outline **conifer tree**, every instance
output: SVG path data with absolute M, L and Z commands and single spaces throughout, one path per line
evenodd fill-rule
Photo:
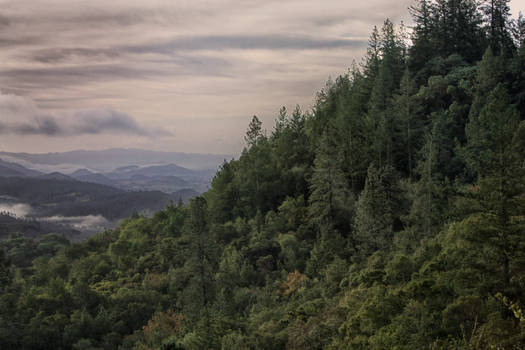
M 496 55 L 501 55 L 508 58 L 512 56 L 515 50 L 515 46 L 513 40 L 511 30 L 511 24 L 509 0 L 487 0 L 482 8 L 487 19 L 487 29 L 489 44 L 491 48 Z
M 338 97 L 338 107 L 330 125 L 330 131 L 333 133 L 334 143 L 337 147 L 337 151 L 341 156 L 341 168 L 349 179 L 350 189 L 354 195 L 358 194 L 364 185 L 364 181 L 366 177 L 367 165 L 372 158 L 371 151 L 371 146 L 366 137 L 367 132 L 366 128 L 365 117 L 367 108 L 368 98 L 364 87 L 366 78 L 361 73 L 354 65 L 348 76 L 339 78 L 341 93 Z
M 313 173 L 310 182 L 310 195 L 309 199 L 310 207 L 310 216 L 322 227 L 326 227 L 330 228 L 335 226 L 342 220 L 347 220 L 349 193 L 348 184 L 344 175 L 339 166 L 339 161 L 336 157 L 330 144 L 328 137 L 324 135 L 319 146 L 319 149 L 315 158 Z
M 185 309 L 194 317 L 193 322 L 200 323 L 208 345 L 210 345 L 213 339 L 212 330 L 212 319 L 213 317 L 211 307 L 213 303 L 214 295 L 213 267 L 217 259 L 215 251 L 214 242 L 209 230 L 208 223 L 208 213 L 206 200 L 202 197 L 196 197 L 190 201 L 187 229 L 190 240 L 190 258 L 186 263 L 186 267 L 189 271 L 191 278 L 189 286 L 186 290 L 185 303 Z
M 432 15 L 432 5 L 430 1 L 426 0 L 418 0 L 415 5 L 413 5 L 409 8 L 414 25 L 411 37 L 413 43 L 409 50 L 409 64 L 410 70 L 414 73 L 418 73 L 430 60 L 433 53 L 433 49 L 435 44 L 433 40 L 434 19 Z M 423 81 L 417 81 L 420 83 Z
M 364 190 L 362 191 L 356 204 L 355 231 L 355 237 L 358 253 L 362 256 L 366 256 L 380 249 L 386 248 L 392 241 L 394 229 L 394 217 L 396 212 L 397 200 L 396 179 L 394 173 L 394 169 L 390 167 L 377 168 L 373 163 L 369 168 Z
M 262 131 L 262 123 L 258 118 L 258 117 L 254 115 L 248 127 L 248 129 L 245 136 L 245 142 L 246 140 L 248 146 L 251 147 L 256 146 L 259 141 L 263 136 Z
M 394 127 L 393 142 L 394 146 L 393 155 L 394 163 L 397 170 L 402 172 L 412 178 L 416 162 L 416 154 L 420 147 L 423 130 L 423 119 L 421 115 L 421 102 L 417 100 L 416 93 L 416 89 L 413 81 L 410 76 L 408 69 L 405 69 L 398 92 L 395 94 L 393 103 L 394 121 Z
M 525 221 L 523 217 L 525 202 L 523 195 L 525 188 L 523 157 L 525 150 L 525 124 L 521 122 L 515 107 L 511 105 L 510 98 L 501 83 L 491 92 L 479 116 L 471 119 L 467 127 L 468 144 L 466 148 L 467 164 L 478 176 L 477 186 L 471 190 L 472 208 L 476 209 L 466 220 L 465 237 L 480 249 L 489 251 L 495 260 L 487 259 L 484 263 L 486 269 L 499 278 L 494 280 L 492 292 L 498 291 L 508 293 L 513 281 L 512 276 L 516 276 L 522 269 L 525 261 L 523 235 L 525 235 Z

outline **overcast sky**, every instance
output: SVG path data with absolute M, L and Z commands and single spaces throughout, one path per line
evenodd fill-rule
M 259 115 L 269 130 L 281 105 L 290 108 L 298 104 L 307 111 L 329 76 L 335 77 L 346 72 L 353 60 L 360 61 L 364 53 L 371 28 L 389 17 L 396 23 L 409 21 L 407 8 L 413 1 L 370 0 L 361 2 L 346 0 L 133 0 L 0 0 L 0 150 L 9 151 L 43 152 L 120 147 L 133 147 L 156 150 L 232 154 L 242 150 L 244 133 L 252 115 Z M 514 15 L 524 8 L 525 0 L 513 0 L 511 4 Z

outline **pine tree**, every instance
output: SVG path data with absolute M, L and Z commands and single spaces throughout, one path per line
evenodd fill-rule
M 214 266 L 217 259 L 215 248 L 215 243 L 210 233 L 208 225 L 208 212 L 206 200 L 202 197 L 196 197 L 190 201 L 189 208 L 189 216 L 187 226 L 187 230 L 190 241 L 190 258 L 186 263 L 185 267 L 188 271 L 191 278 L 188 286 L 185 290 L 186 294 L 185 299 L 185 308 L 188 314 L 193 316 L 193 322 L 199 324 L 205 334 L 205 338 L 208 345 L 213 341 L 212 324 L 213 317 L 211 308 L 214 300 Z
M 326 227 L 331 228 L 348 219 L 348 209 L 349 191 L 347 181 L 339 166 L 339 159 L 335 157 L 327 136 L 326 135 L 322 138 L 314 163 L 314 167 L 312 177 L 310 181 L 310 195 L 309 199 L 310 207 L 309 211 L 312 218 L 322 227 Z
M 232 160 L 231 162 L 224 162 L 221 166 L 212 180 L 211 185 L 211 189 L 205 194 L 209 207 L 210 215 L 213 222 L 219 223 L 223 223 L 227 221 L 232 220 L 241 213 L 238 207 L 239 190 L 235 180 L 235 167 L 238 163 Z
M 367 53 L 365 57 L 364 70 L 364 74 L 373 82 L 379 71 L 379 69 L 381 50 L 380 35 L 377 26 L 374 26 L 368 42 Z
M 447 198 L 452 195 L 447 189 L 447 180 L 440 171 L 439 165 L 440 143 L 444 140 L 439 136 L 440 128 L 437 124 L 427 136 L 425 143 L 420 151 L 420 160 L 415 170 L 419 178 L 415 186 L 415 197 L 412 203 L 408 219 L 410 226 L 422 236 L 431 237 L 437 233 L 437 230 L 446 218 L 446 212 L 448 208 Z
M 409 50 L 409 67 L 412 72 L 417 73 L 425 67 L 425 66 L 430 60 L 434 52 L 433 32 L 434 28 L 434 19 L 432 15 L 432 4 L 427 0 L 418 0 L 417 3 L 409 8 L 414 25 L 411 37 L 413 43 Z M 418 81 L 418 83 L 422 83 L 424 81 Z
M 487 0 L 482 8 L 487 19 L 487 30 L 489 43 L 491 48 L 496 55 L 501 55 L 505 57 L 512 57 L 515 50 L 515 46 L 513 40 L 511 30 L 511 24 L 509 0 Z
M 407 174 L 410 179 L 413 177 L 413 172 L 416 162 L 416 156 L 417 152 L 421 146 L 421 140 L 424 126 L 421 114 L 422 107 L 420 101 L 417 101 L 415 84 L 410 77 L 409 70 L 405 69 L 401 82 L 399 90 L 394 97 L 393 105 L 394 119 L 394 142 L 393 140 L 394 147 L 393 151 L 394 163 L 397 170 Z
M 515 107 L 510 104 L 510 98 L 501 83 L 491 92 L 479 116 L 471 119 L 467 127 L 468 144 L 466 148 L 467 164 L 478 176 L 477 186 L 470 190 L 471 207 L 476 209 L 465 221 L 465 237 L 479 249 L 488 251 L 495 259 L 486 259 L 483 264 L 486 270 L 499 277 L 493 280 L 491 292 L 517 293 L 516 289 L 510 287 L 522 278 L 513 278 L 523 270 L 525 261 L 523 236 L 525 235 L 525 221 L 523 217 L 525 202 L 523 195 L 525 188 L 523 157 L 525 153 L 525 124 L 521 122 Z
M 368 255 L 380 249 L 385 249 L 392 242 L 394 229 L 394 220 L 398 205 L 397 192 L 397 181 L 394 173 L 394 169 L 390 167 L 377 168 L 373 163 L 369 168 L 364 190 L 362 191 L 356 204 L 355 225 L 355 237 L 358 253 L 362 256 Z
M 245 136 L 245 142 L 246 140 L 248 146 L 251 147 L 256 146 L 260 140 L 263 136 L 262 129 L 262 123 L 255 114 L 252 118 Z
M 354 195 L 358 194 L 363 188 L 367 170 L 367 165 L 372 158 L 371 151 L 371 147 L 366 138 L 365 120 L 368 98 L 365 88 L 365 78 L 358 69 L 354 66 L 348 76 L 339 78 L 339 87 L 342 91 L 338 96 L 337 106 L 335 117 L 331 120 L 330 131 L 333 135 L 333 142 L 337 147 L 337 151 L 341 156 L 341 168 L 349 180 L 351 190 Z

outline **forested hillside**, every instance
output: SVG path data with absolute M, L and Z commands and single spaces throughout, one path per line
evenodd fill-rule
M 224 163 L 214 178 L 210 191 L 184 205 L 171 205 L 149 218 L 136 215 L 83 243 L 69 243 L 51 235 L 34 241 L 15 236 L 0 243 L 0 349 L 493 349 L 524 349 L 525 341 L 525 21 L 511 21 L 507 0 L 492 0 L 481 6 L 470 0 L 419 0 L 411 10 L 415 24 L 409 38 L 403 28 L 386 19 L 382 27 L 373 29 L 364 63 L 355 65 L 319 92 L 312 112 L 281 110 L 273 126 L 264 126 L 254 116 L 246 134 L 246 146 L 239 159 Z

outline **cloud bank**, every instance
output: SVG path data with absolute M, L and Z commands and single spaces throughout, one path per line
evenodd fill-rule
M 28 216 L 32 211 L 31 205 L 20 203 L 0 202 L 0 212 L 5 212 L 20 218 L 24 218 Z
M 160 129 L 146 127 L 138 124 L 131 116 L 114 110 L 110 108 L 104 108 L 63 112 L 58 115 L 51 115 L 40 110 L 31 99 L 11 94 L 0 94 L 0 128 L 0 134 L 31 135 L 39 135 L 51 137 L 72 136 L 107 134 L 123 134 L 150 137 L 171 136 L 170 132 Z

